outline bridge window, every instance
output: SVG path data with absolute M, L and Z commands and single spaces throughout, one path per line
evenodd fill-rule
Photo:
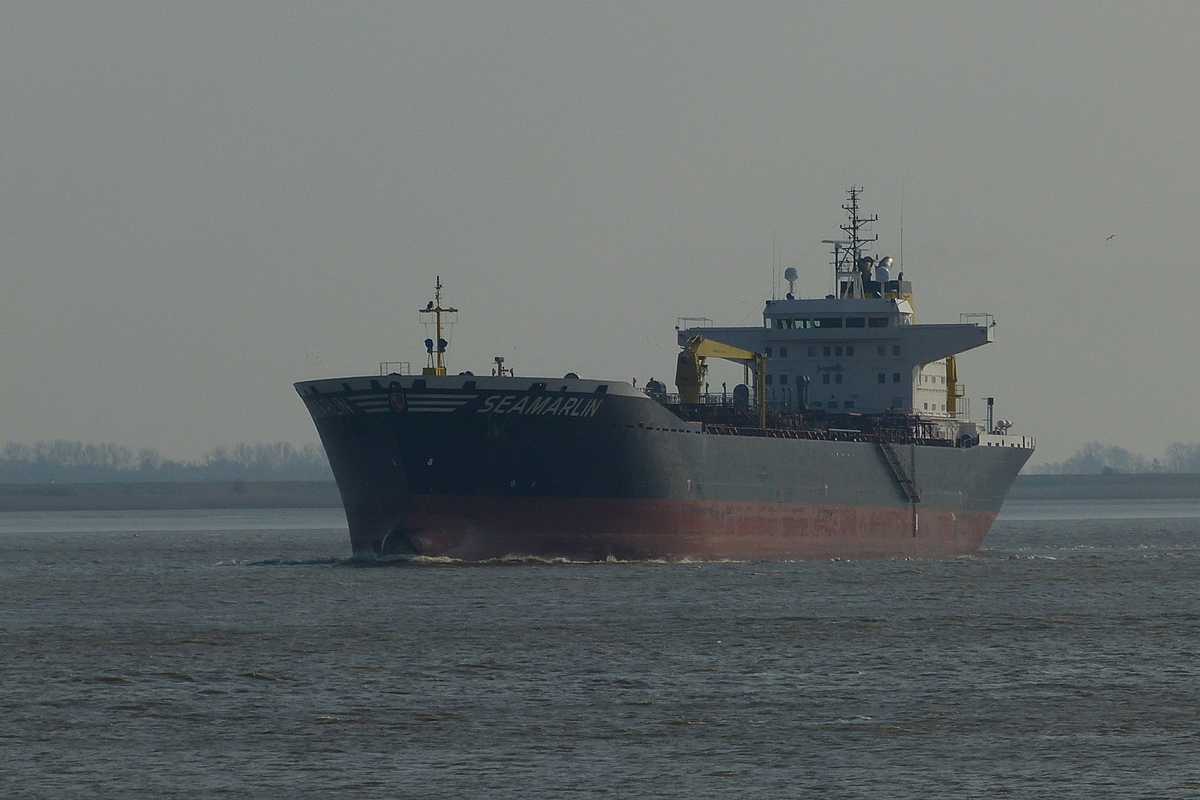
M 848 328 L 861 328 L 865 327 L 865 318 L 861 317 L 851 317 L 845 319 L 845 326 Z
M 899 356 L 901 353 L 901 349 L 899 345 L 893 345 L 892 352 L 892 356 Z
M 896 384 L 900 383 L 901 378 L 901 374 L 898 372 L 894 372 L 892 375 L 892 383 Z
M 764 350 L 764 352 L 765 356 L 769 358 L 772 357 L 772 348 L 767 346 Z
M 773 383 L 773 376 L 770 374 L 766 374 L 765 379 L 766 385 L 771 386 Z
M 832 354 L 832 348 L 829 346 L 823 346 L 823 355 L 826 357 L 830 357 Z
M 883 328 L 888 326 L 888 317 L 878 317 L 876 318 L 870 318 L 868 325 L 872 328 Z
M 826 372 L 822 374 L 822 384 L 830 384 L 830 373 Z
M 787 385 L 787 374 L 780 374 L 779 381 L 780 385 Z
M 825 328 L 840 328 L 843 326 L 841 317 L 828 317 L 826 318 L 817 318 L 813 320 L 814 327 Z

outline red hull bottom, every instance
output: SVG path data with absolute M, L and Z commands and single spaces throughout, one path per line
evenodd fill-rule
M 811 505 L 708 501 L 579 498 L 457 497 L 421 495 L 393 505 L 369 503 L 346 504 L 353 549 L 358 554 L 414 554 L 474 561 L 521 557 L 590 561 L 617 560 L 802 560 L 906 558 L 943 558 L 970 554 L 979 549 L 996 516 L 994 512 L 902 507 Z

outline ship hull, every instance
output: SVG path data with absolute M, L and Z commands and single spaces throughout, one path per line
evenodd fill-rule
M 353 544 L 357 552 L 411 553 L 475 561 L 521 557 L 576 560 L 796 560 L 906 558 L 942 558 L 965 555 L 978 551 L 996 515 L 990 512 L 862 506 L 595 498 L 534 498 L 419 496 L 400 504 L 360 504 L 347 509 L 352 529 L 361 535 Z M 377 531 L 388 531 L 380 540 Z
M 877 443 L 713 434 L 684 421 L 626 384 L 589 381 L 459 377 L 391 380 L 348 379 L 297 384 L 321 435 L 343 498 L 354 552 L 365 555 L 406 554 L 476 560 L 530 557 L 577 560 L 795 560 L 904 557 L 939 558 L 969 554 L 980 547 L 1015 476 L 1032 451 L 1023 447 L 954 447 L 947 444 L 899 444 L 894 451 L 920 491 L 917 501 Z

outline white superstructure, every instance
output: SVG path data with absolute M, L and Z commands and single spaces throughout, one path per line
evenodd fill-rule
M 766 359 L 764 394 L 767 403 L 780 410 L 820 410 L 877 413 L 889 410 L 935 417 L 958 416 L 948 407 L 956 386 L 948 382 L 946 358 L 994 340 L 994 324 L 914 324 L 909 300 L 866 298 L 860 299 L 788 300 L 767 301 L 763 327 L 705 328 L 679 330 L 680 345 L 695 335 L 763 354 Z
M 834 293 L 820 299 L 795 299 L 791 290 L 785 299 L 767 301 L 761 327 L 692 327 L 684 324 L 677 334 L 682 346 L 697 336 L 764 356 L 761 384 L 754 391 L 772 411 L 789 411 L 915 414 L 927 419 L 966 420 L 966 410 L 953 356 L 994 340 L 995 327 L 991 315 L 977 314 L 963 315 L 958 324 L 916 324 L 911 285 L 901 273 L 892 279 L 892 258 L 877 259 L 862 254 L 863 245 L 878 238 L 864 239 L 862 230 L 873 220 L 858 217 L 857 189 L 851 189 L 845 240 L 828 242 L 834 245 Z M 794 285 L 797 272 L 789 267 L 784 278 Z

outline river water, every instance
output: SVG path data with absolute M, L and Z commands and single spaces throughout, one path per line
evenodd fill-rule
M 365 566 L 349 560 L 344 517 L 329 510 L 0 514 L 0 795 L 7 797 L 405 797 L 522 798 L 601 797 L 1200 797 L 1200 503 L 1010 503 L 978 556 L 939 562 L 505 564 L 480 566 L 422 563 Z

